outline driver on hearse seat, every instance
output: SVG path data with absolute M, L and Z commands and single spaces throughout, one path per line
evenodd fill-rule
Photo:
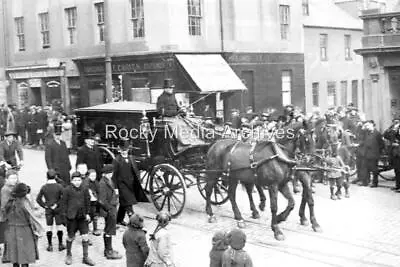
M 179 114 L 180 112 L 180 108 L 173 92 L 175 86 L 172 79 L 165 79 L 164 82 L 164 92 L 158 97 L 157 102 L 157 109 L 158 113 L 162 116 L 169 117 L 173 117 Z

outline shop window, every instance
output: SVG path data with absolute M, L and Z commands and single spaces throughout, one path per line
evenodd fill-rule
M 292 76 L 291 78 L 292 74 L 291 71 L 283 71 L 282 74 L 282 81 L 281 79 L 282 85 L 282 104 L 283 106 L 290 105 L 291 103 L 291 98 Z
M 67 8 L 65 9 L 67 28 L 68 44 L 71 45 L 76 43 L 77 35 L 76 27 L 77 15 L 77 8 L 75 7 L 71 7 L 73 8 Z
M 328 54 L 327 50 L 328 42 L 328 35 L 326 34 L 320 34 L 320 57 L 321 61 L 327 61 L 328 59 L 327 54 Z
M 143 0 L 131 0 L 131 18 L 133 29 L 133 38 L 140 38 L 145 36 L 144 19 L 144 15 Z
M 281 39 L 283 40 L 288 40 L 290 21 L 290 6 L 286 5 L 280 5 L 279 8 L 280 23 Z
M 329 107 L 335 106 L 337 105 L 336 96 L 336 82 L 329 81 L 331 82 L 327 82 L 327 97 L 328 95 L 327 103 Z
M 104 3 L 102 2 L 98 2 L 100 3 L 95 3 L 96 16 L 97 30 L 98 42 L 103 42 L 104 40 Z
M 47 12 L 43 13 L 40 13 L 39 15 L 40 23 L 40 27 L 42 39 L 42 48 L 49 48 L 50 46 L 50 39 L 49 20 L 49 13 Z
M 189 0 L 187 1 L 188 5 L 188 16 L 189 34 L 193 36 L 200 36 L 201 34 L 201 25 L 202 19 L 201 4 L 201 0 Z
M 353 80 L 352 83 L 352 102 L 356 108 L 357 106 L 358 108 L 358 80 Z
M 313 83 L 312 84 L 312 99 L 313 105 L 314 107 L 318 107 L 319 105 L 319 83 L 317 82 Z
M 347 81 L 341 81 L 341 105 L 346 105 L 348 104 L 347 95 L 347 88 L 348 86 Z
M 20 51 L 25 51 L 25 44 L 24 25 L 24 18 L 22 17 L 17 17 L 16 19 L 15 17 L 15 22 L 17 41 L 17 50 Z

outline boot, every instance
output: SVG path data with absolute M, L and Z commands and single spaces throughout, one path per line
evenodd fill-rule
M 334 194 L 336 195 L 338 200 L 341 200 L 342 196 L 341 190 L 340 192 L 339 190 Z
M 336 195 L 334 193 L 334 187 L 330 187 L 331 197 L 329 197 L 333 200 L 336 200 Z
M 91 266 L 95 266 L 95 262 L 88 257 L 88 249 L 89 245 L 88 241 L 82 241 L 83 253 L 83 258 L 82 262 L 87 265 Z
M 102 233 L 98 230 L 97 225 L 98 219 L 96 216 L 93 220 L 93 235 L 98 236 L 102 235 L 100 234 Z
M 67 253 L 65 263 L 67 265 L 71 265 L 72 263 L 72 255 L 71 251 L 72 245 L 72 241 L 67 240 L 66 245 L 67 243 L 66 250 L 67 248 Z
M 105 234 L 103 234 L 104 248 L 104 257 L 107 257 L 107 252 L 110 247 L 109 240 Z
M 63 231 L 57 231 L 57 235 L 59 244 L 59 251 L 62 251 L 66 249 L 66 248 L 63 244 Z
M 29 264 L 22 264 L 21 267 L 29 267 Z
M 113 250 L 112 245 L 112 237 L 110 236 L 105 236 L 105 239 L 107 243 L 108 247 L 106 253 L 106 258 L 112 260 L 116 259 L 120 259 L 123 257 L 118 252 Z
M 2 263 L 10 263 L 10 260 L 6 258 L 8 257 L 6 256 L 8 252 L 8 250 L 7 252 L 8 248 L 7 243 L 4 243 L 4 249 L 2 259 Z
M 14 262 L 13 267 L 19 267 L 21 266 L 17 263 L 15 263 Z
M 47 251 L 51 252 L 53 251 L 52 240 L 52 231 L 47 231 L 46 235 L 47 237 L 48 244 Z

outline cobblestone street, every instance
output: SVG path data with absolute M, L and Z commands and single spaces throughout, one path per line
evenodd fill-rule
M 275 240 L 269 226 L 270 216 L 268 205 L 266 210 L 258 220 L 246 219 L 247 223 L 245 230 L 248 242 L 245 249 L 252 255 L 254 266 L 317 266 L 399 266 L 400 258 L 400 234 L 398 230 L 400 223 L 400 194 L 392 192 L 389 188 L 393 184 L 382 180 L 379 188 L 351 186 L 351 198 L 334 201 L 330 200 L 328 187 L 321 184 L 316 184 L 315 202 L 316 216 L 323 230 L 322 234 L 313 232 L 310 226 L 306 227 L 300 226 L 297 213 L 300 201 L 300 193 L 295 196 L 296 206 L 286 222 L 280 224 L 287 240 L 279 242 Z M 177 219 L 172 221 L 171 229 L 178 266 L 185 267 L 197 266 L 201 267 L 209 265 L 208 253 L 211 247 L 211 238 L 213 233 L 220 229 L 228 230 L 236 226 L 229 202 L 220 207 L 213 207 L 218 220 L 216 224 L 208 224 L 204 210 L 205 202 L 195 187 L 188 189 L 185 210 Z M 43 151 L 31 150 L 25 150 L 25 165 L 21 172 L 21 180 L 32 186 L 33 196 L 45 181 L 45 164 Z M 94 259 L 98 266 L 125 266 L 125 258 L 117 261 L 108 261 L 103 256 L 103 241 L 102 237 L 91 236 L 94 245 L 89 250 L 90 256 Z M 50 253 L 46 251 L 46 238 L 42 237 L 39 244 L 40 252 L 40 260 L 34 266 L 63 266 L 65 253 L 57 252 Z M 154 230 L 155 224 L 154 216 L 156 212 L 152 204 L 141 204 L 135 207 L 135 211 L 145 216 L 145 227 L 150 231 Z M 238 204 L 245 218 L 250 218 L 251 213 L 245 192 L 239 185 L 238 190 Z M 73 243 L 73 266 L 81 266 L 82 250 L 79 238 Z M 115 247 L 120 253 L 124 253 L 121 240 L 124 229 L 120 228 L 116 237 L 113 241 Z M 286 204 L 284 199 L 280 198 L 278 203 L 281 211 Z M 44 216 L 40 218 L 44 223 Z M 70 157 L 74 163 L 74 157 Z

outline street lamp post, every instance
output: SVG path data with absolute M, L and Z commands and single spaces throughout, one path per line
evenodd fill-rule
M 112 94 L 112 62 L 110 54 L 110 49 L 111 43 L 110 36 L 109 5 L 109 0 L 104 0 L 104 30 L 105 52 L 105 59 L 106 81 L 106 102 L 112 102 L 113 95 Z

